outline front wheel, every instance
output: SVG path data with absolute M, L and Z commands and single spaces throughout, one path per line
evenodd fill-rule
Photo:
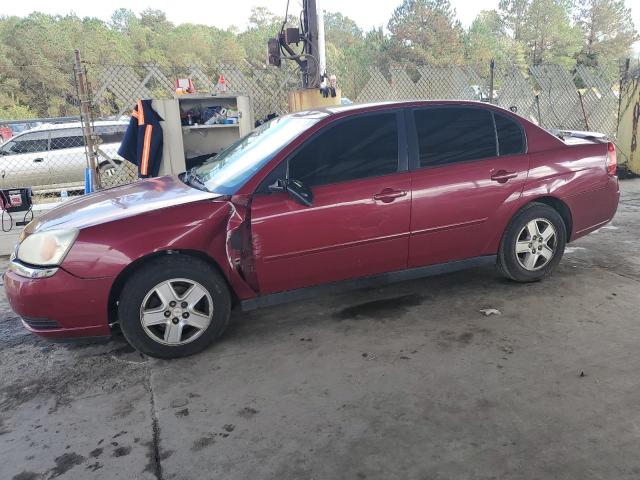
M 122 161 L 115 159 L 111 161 L 113 162 L 105 161 L 101 162 L 98 167 L 101 177 L 106 177 L 108 178 L 115 177 L 121 169 Z
M 120 325 L 125 337 L 130 344 L 145 354 L 160 358 L 176 358 L 190 355 L 201 351 L 221 335 L 229 321 L 231 302 L 230 294 L 225 281 L 215 269 L 201 260 L 183 255 L 174 254 L 152 260 L 148 264 L 141 267 L 126 283 L 120 298 L 118 309 Z
M 566 242 L 566 226 L 561 216 L 556 210 L 545 204 L 539 203 L 533 203 L 526 206 L 514 216 L 503 236 L 498 257 L 498 266 L 506 277 L 518 282 L 531 282 L 539 280 L 550 274 L 560 261 L 563 254 Z

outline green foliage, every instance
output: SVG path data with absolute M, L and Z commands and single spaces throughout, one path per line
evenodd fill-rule
M 470 27 L 465 37 L 465 45 L 466 63 L 471 65 L 477 69 L 487 68 L 492 58 L 499 64 L 522 63 L 522 60 L 517 60 L 517 42 L 506 34 L 505 24 L 499 14 L 496 10 L 481 11 Z
M 266 47 L 268 39 L 275 36 L 280 30 L 282 26 L 282 18 L 275 15 L 267 9 L 263 7 L 257 7 L 252 9 L 249 21 L 249 26 L 247 30 L 237 35 L 237 41 L 245 53 L 245 58 L 248 63 L 255 67 L 265 67 L 267 62 L 267 56 Z M 292 22 L 293 18 L 288 20 Z
M 325 34 L 328 71 L 335 74 L 338 78 L 344 96 L 354 100 L 368 79 L 370 67 L 374 67 L 384 70 L 388 69 L 386 50 L 388 46 L 388 40 L 380 29 L 373 29 L 365 34 L 352 20 L 339 13 L 325 14 Z
M 0 118 L 7 119 L 25 119 L 36 118 L 36 115 L 26 106 L 13 103 L 3 103 L 4 98 L 0 100 Z
M 463 58 L 462 38 L 463 30 L 460 23 L 456 18 L 455 10 L 451 6 L 448 0 L 404 0 L 402 4 L 395 10 L 387 26 L 391 34 L 390 39 L 390 52 L 393 58 L 402 63 L 456 64 L 462 62 Z
M 414 66 L 421 63 L 466 65 L 485 72 L 491 59 L 502 65 L 514 65 L 524 71 L 528 66 L 551 62 L 571 68 L 577 64 L 606 67 L 615 73 L 619 58 L 629 55 L 631 46 L 639 37 L 623 0 L 577 0 L 575 7 L 572 0 L 500 0 L 498 9 L 481 12 L 465 32 L 448 0 L 400 0 L 388 24 L 388 33 L 380 28 L 365 32 L 351 19 L 340 13 L 329 12 L 325 14 L 328 72 L 336 74 L 344 95 L 355 99 L 366 82 L 372 67 L 386 73 L 392 65 Z M 94 18 L 81 18 L 73 14 L 63 16 L 33 13 L 25 17 L 0 17 L 0 118 L 67 115 L 76 115 L 78 111 L 72 65 L 74 49 L 79 49 L 90 70 L 94 64 L 136 65 L 143 63 L 155 63 L 180 75 L 187 75 L 186 68 L 193 63 L 208 67 L 213 74 L 222 63 L 271 70 L 266 65 L 266 40 L 276 35 L 283 25 L 283 18 L 263 7 L 252 9 L 247 30 L 239 31 L 235 28 L 222 29 L 200 24 L 173 25 L 162 10 L 147 9 L 138 15 L 128 9 L 116 9 L 108 22 Z M 297 15 L 292 14 L 286 21 L 289 26 L 298 25 Z M 89 76 L 97 84 L 101 79 Z
M 576 23 L 581 30 L 583 39 L 582 46 L 576 57 L 579 63 L 591 66 L 606 66 L 615 71 L 618 59 L 630 55 L 630 45 L 640 39 L 634 27 L 630 11 L 625 5 L 623 0 L 580 0 L 575 17 Z
M 580 47 L 580 32 L 578 27 L 571 24 L 569 8 L 564 0 L 532 0 L 525 15 L 525 23 L 522 28 L 522 41 L 528 52 L 528 64 L 537 65 L 544 63 L 556 63 L 566 67 L 573 67 L 575 63 L 574 54 Z
M 514 40 L 518 42 L 522 42 L 523 30 L 526 25 L 527 18 L 526 17 L 531 1 L 532 0 L 500 0 L 499 5 L 499 9 L 505 28 L 511 32 Z

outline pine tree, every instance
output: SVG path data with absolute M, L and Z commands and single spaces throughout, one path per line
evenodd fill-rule
M 580 0 L 575 19 L 582 32 L 583 44 L 577 58 L 579 63 L 590 66 L 615 63 L 621 58 L 629 54 L 632 44 L 640 38 L 634 27 L 630 9 L 626 8 L 623 0 Z
M 391 36 L 391 54 L 393 59 L 402 62 L 440 64 L 459 63 L 463 60 L 464 54 L 462 38 L 463 32 L 460 22 L 456 18 L 456 13 L 448 0 L 404 0 L 402 4 L 395 10 L 388 25 Z

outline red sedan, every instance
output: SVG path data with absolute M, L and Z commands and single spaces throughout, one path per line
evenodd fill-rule
M 177 176 L 149 179 L 69 201 L 26 226 L 4 279 L 8 299 L 28 330 L 50 338 L 106 336 L 117 323 L 132 346 L 152 356 L 168 358 L 192 354 L 206 347 L 224 332 L 233 306 L 249 309 L 340 288 L 377 284 L 495 263 L 508 278 L 520 282 L 540 281 L 561 261 L 565 245 L 611 221 L 620 199 L 614 145 L 588 135 L 566 141 L 501 108 L 474 102 L 440 101 L 373 104 L 324 109 L 287 115 L 263 125 L 198 168 Z

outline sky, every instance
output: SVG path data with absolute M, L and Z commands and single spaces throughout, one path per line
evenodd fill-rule
M 203 23 L 222 28 L 235 26 L 242 30 L 246 28 L 252 6 L 264 6 L 276 14 L 284 15 L 287 0 L 210 0 L 206 1 L 190 0 L 181 1 L 169 0 L 140 0 L 134 3 L 117 0 L 99 2 L 95 0 L 40 0 L 12 1 L 6 0 L 3 4 L 0 14 L 24 16 L 34 11 L 56 14 L 66 14 L 72 12 L 82 17 L 91 16 L 108 20 L 115 9 L 122 7 L 131 9 L 138 13 L 148 7 L 163 10 L 173 23 Z M 385 27 L 395 8 L 400 4 L 402 0 L 319 0 L 322 9 L 341 13 L 353 19 L 365 30 L 379 26 Z M 464 27 L 468 27 L 480 10 L 496 8 L 499 0 L 450 0 Z M 640 0 L 626 0 L 627 7 L 631 7 L 636 28 L 640 31 Z M 290 11 L 297 15 L 301 9 L 301 0 L 290 0 Z

